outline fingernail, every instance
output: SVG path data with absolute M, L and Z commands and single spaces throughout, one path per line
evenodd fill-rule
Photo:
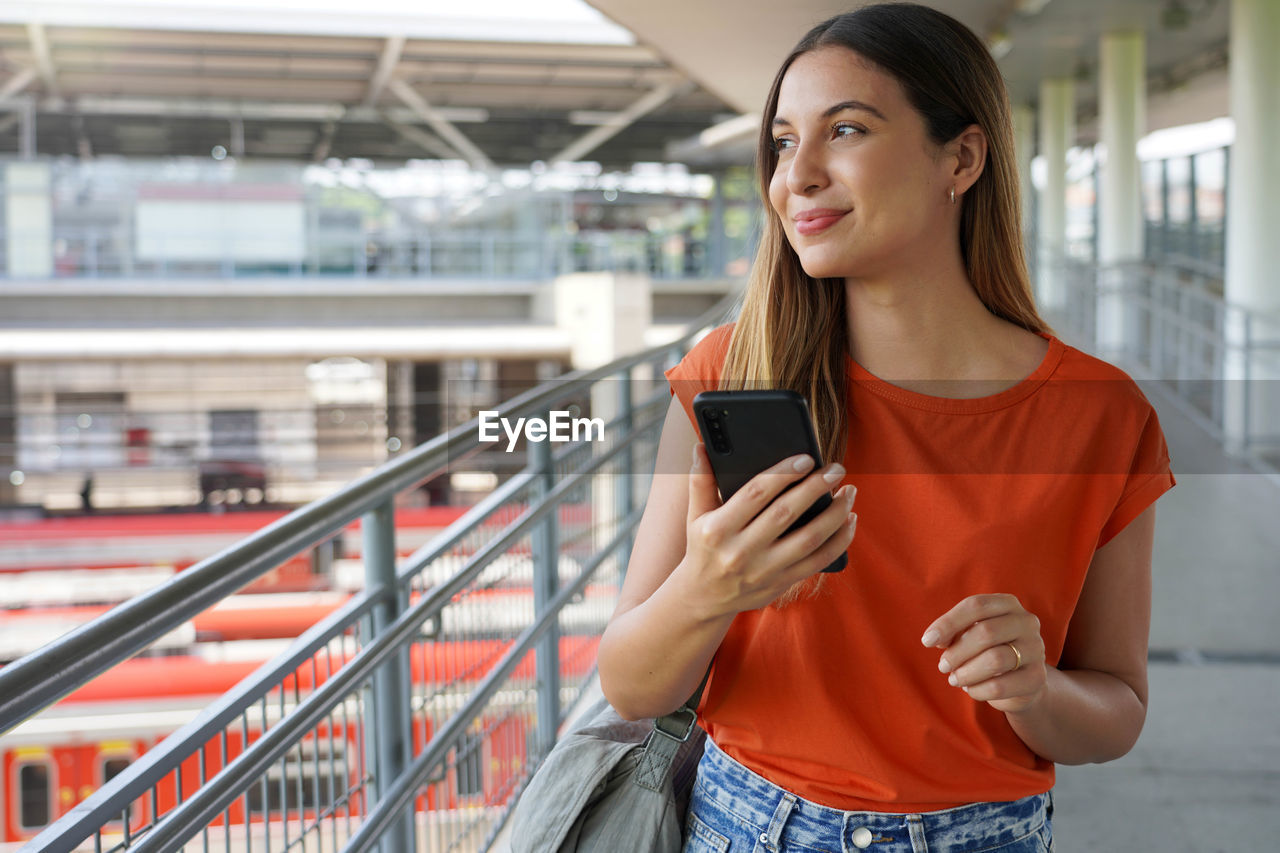
M 823 480 L 829 484 L 833 484 L 842 479 L 845 473 L 845 469 L 840 464 L 836 463 L 829 468 L 823 475 Z
M 944 674 L 952 671 L 952 664 L 945 658 L 941 658 L 938 665 L 938 669 Z
M 852 506 L 856 498 L 857 490 L 856 486 L 851 485 L 847 487 L 848 491 L 846 496 L 849 503 Z
M 805 455 L 800 457 L 793 462 L 793 468 L 798 472 L 804 471 L 812 467 L 813 463 L 812 457 Z
M 702 456 L 698 451 L 696 445 L 693 451 L 692 469 L 696 471 L 701 471 L 702 467 Z
M 954 673 L 948 677 L 948 683 L 952 686 L 957 686 L 958 680 Z M 967 693 L 967 687 L 966 690 Z
M 931 647 L 935 645 L 941 637 L 936 630 L 931 629 L 924 634 L 921 640 L 922 644 L 927 647 Z

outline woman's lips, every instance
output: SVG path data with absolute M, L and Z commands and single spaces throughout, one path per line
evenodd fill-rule
M 827 212 L 823 211 L 820 215 L 797 219 L 795 225 L 797 233 L 808 236 L 822 232 L 844 217 L 849 211 L 837 211 Z

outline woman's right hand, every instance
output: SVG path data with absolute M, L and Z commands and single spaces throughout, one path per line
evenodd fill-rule
M 825 510 L 802 527 L 779 539 L 780 535 L 823 494 L 843 479 L 846 470 L 838 463 L 810 473 L 815 461 L 808 455 L 792 456 L 756 475 L 722 504 L 703 444 L 696 443 L 690 472 L 685 557 L 675 571 L 683 574 L 689 602 L 704 620 L 767 606 L 791 587 L 830 565 L 849 546 L 855 531 L 856 515 L 851 512 L 856 490 L 851 484 L 843 487 Z M 802 481 L 782 494 L 796 480 Z

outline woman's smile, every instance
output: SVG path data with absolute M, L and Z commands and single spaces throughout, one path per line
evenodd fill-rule
M 850 210 L 820 209 L 811 209 L 799 213 L 794 217 L 796 233 L 807 236 L 815 235 L 826 230 L 844 217 Z

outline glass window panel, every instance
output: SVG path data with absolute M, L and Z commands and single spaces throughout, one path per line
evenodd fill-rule
M 1196 199 L 1198 220 L 1203 223 L 1221 222 L 1225 217 L 1226 157 L 1223 148 L 1196 154 Z
M 51 795 L 50 768 L 43 762 L 21 765 L 18 774 L 20 797 L 20 807 L 19 824 L 25 829 L 47 826 L 51 819 Z
M 1188 223 L 1190 219 L 1190 157 L 1175 157 L 1168 160 L 1168 176 L 1169 218 L 1171 223 Z

